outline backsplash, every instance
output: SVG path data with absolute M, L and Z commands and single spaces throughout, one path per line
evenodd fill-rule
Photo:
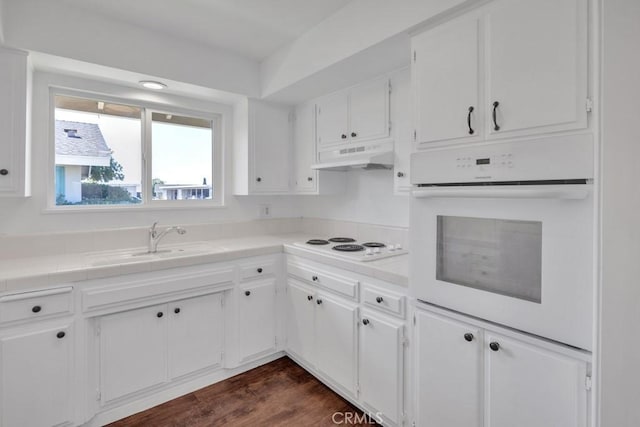
M 168 234 L 163 240 L 163 244 L 172 244 L 221 239 L 292 233 L 300 233 L 320 237 L 328 237 L 342 235 L 353 237 L 357 239 L 376 240 L 394 244 L 400 243 L 407 248 L 407 228 L 375 225 L 346 221 L 312 218 L 277 218 L 273 219 L 242 221 L 230 221 L 211 223 L 183 225 L 187 231 L 186 235 Z M 146 246 L 148 241 L 148 227 L 131 227 L 106 230 L 59 233 L 43 233 L 0 236 L 0 259 L 8 259 L 112 250 Z M 160 229 L 168 226 L 181 224 L 162 224 L 158 225 Z

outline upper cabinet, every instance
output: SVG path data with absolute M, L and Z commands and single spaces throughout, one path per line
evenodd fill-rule
M 479 120 L 480 86 L 479 38 L 480 34 L 480 19 L 476 16 L 469 17 L 465 16 L 417 36 L 413 38 L 412 78 L 415 116 L 415 140 L 424 143 L 461 139 L 478 138 L 482 133 L 479 125 L 483 122 Z
M 319 152 L 324 147 L 352 142 L 361 142 L 389 137 L 389 79 L 384 77 L 329 95 L 318 100 L 316 108 L 317 126 L 317 140 Z
M 30 197 L 30 161 L 29 157 L 30 149 L 29 113 L 30 105 L 30 70 L 28 64 L 28 57 L 26 52 L 0 47 L 0 197 Z
M 419 145 L 437 142 L 469 142 L 498 138 L 533 135 L 559 131 L 582 129 L 587 127 L 587 113 L 590 108 L 588 97 L 588 75 L 587 0 L 496 0 L 485 7 L 418 35 L 412 38 L 412 67 L 414 139 Z
M 257 100 L 249 99 L 246 104 L 236 105 L 234 123 L 236 136 L 234 138 L 234 194 L 239 195 L 266 194 L 287 194 L 290 190 L 292 113 L 290 108 Z
M 412 149 L 412 136 L 413 130 L 411 124 L 410 91 L 411 87 L 410 82 L 410 73 L 409 68 L 404 68 L 395 72 L 390 75 L 391 87 L 390 101 L 391 117 L 391 132 L 394 142 L 394 150 L 395 154 L 394 165 L 394 189 L 395 193 L 406 193 L 411 189 L 410 176 L 410 157 Z
M 315 105 L 309 103 L 300 105 L 295 108 L 293 139 L 294 165 L 294 192 L 302 193 L 307 192 L 314 193 L 317 189 L 317 179 L 318 171 L 311 169 L 316 157 L 315 146 Z

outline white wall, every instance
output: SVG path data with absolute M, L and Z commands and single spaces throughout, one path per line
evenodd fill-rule
M 417 25 L 447 10 L 462 4 L 480 3 L 484 0 L 406 0 L 400 1 L 378 0 L 354 0 L 294 41 L 276 52 L 261 63 L 262 96 L 269 96 L 293 84 L 318 72 Z
M 50 128 L 53 118 L 49 110 L 49 85 L 110 94 L 110 96 L 145 100 L 160 106 L 169 103 L 180 108 L 223 114 L 224 137 L 227 142 L 232 140 L 232 106 L 204 100 L 188 99 L 167 94 L 155 93 L 67 76 L 36 72 L 34 78 L 34 88 L 32 182 L 32 197 L 27 199 L 0 199 L 0 234 L 17 234 L 56 231 L 78 231 L 150 225 L 154 221 L 158 220 L 165 224 L 191 224 L 221 221 L 254 219 L 258 217 L 258 205 L 266 203 L 272 204 L 272 217 L 300 217 L 299 200 L 295 197 L 231 197 L 231 152 L 230 145 L 225 148 L 225 207 L 217 208 L 134 210 L 112 210 L 93 212 L 77 210 L 73 212 L 52 212 L 47 209 L 48 191 L 53 192 L 53 148 L 53 143 Z
M 0 0 L 0 44 L 4 43 L 4 11 L 3 0 Z
M 259 63 L 230 52 L 181 40 L 161 33 L 147 30 L 77 8 L 63 1 L 35 0 L 3 0 L 4 4 L 5 23 L 4 30 L 5 42 L 11 46 L 145 74 L 252 96 L 259 96 Z
M 345 173 L 345 180 L 346 186 L 344 194 L 321 196 L 302 196 L 303 201 L 301 212 L 304 217 L 323 218 L 393 226 L 408 227 L 409 217 L 409 197 L 405 195 L 393 195 L 393 170 L 353 170 Z
M 601 371 L 601 386 L 600 427 L 635 427 L 640 425 L 640 369 L 640 341 L 637 337 L 640 320 L 640 188 L 638 184 L 638 162 L 640 158 L 640 131 L 638 127 L 638 101 L 640 97 L 640 55 L 638 49 L 640 41 L 640 0 L 603 0 L 602 91 L 602 250 L 601 270 L 602 278 L 600 363 Z

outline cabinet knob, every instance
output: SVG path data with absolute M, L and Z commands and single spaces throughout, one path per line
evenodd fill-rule
M 318 281 L 318 276 L 314 276 L 316 275 L 312 276 L 312 280 L 314 281 Z
M 261 177 L 257 177 L 256 180 L 257 182 L 261 182 L 262 180 L 262 178 Z
M 0 169 L 0 175 L 5 176 L 9 174 L 9 171 L 6 169 Z
M 250 296 L 251 292 L 247 290 L 246 292 L 245 290 L 245 296 Z
M 181 311 L 181 309 L 177 307 L 174 309 L 174 313 L 177 314 L 179 314 Z
M 405 175 L 405 173 L 403 172 L 397 172 L 397 177 L 400 178 L 404 177 Z
M 490 349 L 496 352 L 499 351 L 500 347 L 500 344 L 497 342 L 491 342 L 489 345 Z
M 257 268 L 257 272 L 259 273 L 262 273 L 263 272 L 263 268 L 259 267 L 261 268 Z
M 163 312 L 158 312 L 157 315 L 158 318 L 162 318 L 163 316 Z
M 355 132 L 351 132 L 351 137 L 356 137 L 357 135 L 357 133 Z
M 379 296 L 377 297 L 376 298 L 376 302 L 380 304 L 381 303 L 383 302 L 383 297 Z
M 317 299 L 316 301 L 317 305 L 321 305 L 323 301 L 321 299 Z
M 469 342 L 470 342 L 474 339 L 474 335 L 471 333 L 465 333 L 464 335 L 464 339 Z
M 34 313 L 38 313 L 42 310 L 41 306 L 37 305 L 33 307 L 32 308 L 32 312 Z
M 312 177 L 308 177 L 307 179 L 309 182 L 313 181 L 313 178 Z
M 363 325 L 365 325 L 365 326 L 369 324 L 370 322 L 369 320 L 365 318 L 365 319 L 362 320 Z
M 314 298 L 313 297 L 312 295 L 308 295 L 307 297 L 308 301 L 310 301 Z
M 342 139 L 346 139 L 347 137 L 347 135 L 346 134 L 342 134 L 341 137 Z
M 60 339 L 64 338 L 66 335 L 67 334 L 63 331 L 61 331 L 56 334 L 56 336 L 59 340 Z

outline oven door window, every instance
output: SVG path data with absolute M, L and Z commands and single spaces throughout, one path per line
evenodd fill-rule
M 448 216 L 437 216 L 437 259 L 436 276 L 437 280 L 517 298 L 536 303 L 541 303 L 542 222 Z

